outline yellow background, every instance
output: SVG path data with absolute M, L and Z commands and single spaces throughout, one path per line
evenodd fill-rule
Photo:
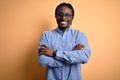
M 83 80 L 120 80 L 120 0 L 53 0 L 0 0 L 0 80 L 45 80 L 45 69 L 39 66 L 38 62 L 37 49 L 39 39 L 42 32 L 42 31 L 49 30 L 56 28 L 57 25 L 55 19 L 54 15 L 54 11 L 57 5 L 62 2 L 70 2 L 73 6 L 75 10 L 75 16 L 73 21 L 72 28 L 78 29 L 86 34 L 92 51 L 90 59 L 88 63 L 83 65 L 82 66 L 82 72 Z

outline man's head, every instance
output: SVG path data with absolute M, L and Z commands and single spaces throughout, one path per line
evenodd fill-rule
M 74 17 L 74 10 L 71 4 L 67 3 L 63 3 L 59 4 L 56 8 L 55 12 L 55 16 L 58 26 L 59 29 L 64 30 L 69 27 L 70 27 L 70 26 L 72 23 L 72 21 Z

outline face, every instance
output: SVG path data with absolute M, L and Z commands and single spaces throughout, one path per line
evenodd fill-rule
M 72 23 L 73 18 L 72 14 L 72 10 L 71 9 L 66 7 L 67 6 L 63 6 L 59 8 L 58 8 L 57 12 L 56 19 L 58 26 L 61 30 L 63 30 L 69 27 L 70 27 L 70 26 Z

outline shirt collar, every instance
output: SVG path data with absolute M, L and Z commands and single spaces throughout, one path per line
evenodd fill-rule
M 69 28 L 67 28 L 64 32 L 58 28 L 56 30 L 59 34 L 63 36 L 63 34 L 69 31 L 70 30 L 70 26 Z

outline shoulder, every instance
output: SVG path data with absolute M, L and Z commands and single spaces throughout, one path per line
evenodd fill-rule
M 54 30 L 44 31 L 43 31 L 41 35 L 44 36 L 50 36 L 54 34 L 55 34 L 56 30 L 57 29 L 52 29 Z
M 43 30 L 42 34 L 50 34 L 54 33 L 56 29 L 52 29 L 54 30 L 44 31 Z
M 85 33 L 80 31 L 81 30 L 75 29 L 70 29 L 71 33 L 73 33 L 75 35 L 85 35 Z

